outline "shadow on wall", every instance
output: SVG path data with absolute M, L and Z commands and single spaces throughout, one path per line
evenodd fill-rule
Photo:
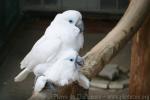
M 10 34 L 8 33 L 12 33 L 11 32 L 16 25 L 17 21 L 18 20 L 20 15 L 19 0 L 0 0 L 0 49 L 1 47 L 4 43 Z

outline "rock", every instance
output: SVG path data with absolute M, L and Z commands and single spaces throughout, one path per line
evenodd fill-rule
M 129 67 L 124 66 L 120 66 L 118 67 L 119 71 L 121 71 L 122 73 L 126 73 L 125 74 L 129 72 Z
M 99 73 L 99 76 L 103 77 L 110 80 L 113 80 L 119 76 L 119 74 L 118 65 L 116 64 L 109 64 L 105 66 L 103 70 Z
M 122 89 L 129 86 L 129 78 L 125 78 L 127 79 L 123 79 L 116 81 L 114 81 L 110 82 L 108 86 L 109 86 L 109 89 Z
M 109 81 L 105 80 L 101 78 L 96 78 L 92 79 L 91 83 L 91 87 L 94 87 L 106 89 L 108 88 Z
M 128 87 L 129 85 L 129 79 L 126 79 L 119 82 L 122 83 L 124 87 Z
M 108 84 L 109 88 L 110 89 L 123 89 L 124 87 L 122 83 L 118 82 L 110 82 L 109 86 Z
M 103 89 L 90 87 L 88 95 L 88 100 L 128 100 L 128 99 L 129 93 L 128 95 L 129 91 L 128 88 L 120 89 Z

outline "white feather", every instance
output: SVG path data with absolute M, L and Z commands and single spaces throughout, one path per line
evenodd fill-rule
M 38 77 L 37 81 L 36 81 L 34 89 L 35 93 L 38 92 L 39 92 L 45 87 L 47 79 L 46 81 L 46 78 L 43 76 L 39 76 L 41 77 Z
M 57 60 L 62 52 L 63 51 L 67 49 L 67 48 L 71 48 L 77 51 L 79 51 L 83 46 L 83 41 L 84 41 L 83 37 L 83 33 L 80 33 L 80 32 L 79 28 L 74 25 L 79 21 L 77 20 L 82 20 L 82 16 L 81 15 L 78 11 L 70 10 L 61 14 L 57 14 L 55 18 L 51 23 L 50 25 L 46 30 L 44 35 L 36 42 L 31 50 L 25 57 L 21 62 L 20 68 L 22 69 L 24 68 L 29 71 L 32 72 L 35 67 L 36 66 L 40 64 L 48 62 L 52 64 Z M 72 19 L 74 23 L 69 23 L 69 19 Z M 22 77 L 17 76 L 20 81 L 22 80 L 24 80 L 20 78 Z M 25 78 L 29 73 L 26 73 L 26 74 Z
M 48 67 L 49 64 L 41 64 L 44 66 L 42 67 L 47 66 L 47 69 L 44 73 L 42 77 L 44 77 L 40 80 L 39 78 L 37 82 L 40 82 L 43 84 L 45 81 L 46 83 L 45 79 L 46 80 L 53 83 L 54 84 L 58 86 L 62 86 L 70 84 L 75 81 L 78 81 L 80 85 L 86 89 L 90 88 L 89 87 L 89 80 L 83 75 L 79 72 L 79 68 L 81 67 L 77 67 L 76 62 L 75 63 L 76 59 L 77 55 L 78 57 L 78 53 L 75 51 L 71 49 L 64 51 L 59 59 L 50 67 Z M 37 89 L 38 87 L 37 88 L 35 84 L 35 91 L 38 92 L 42 90 L 43 88 L 38 89 L 38 91 L 36 91 L 36 87 Z M 69 60 L 72 59 L 73 59 L 73 61 Z M 45 80 L 43 81 L 42 81 L 43 79 Z M 41 83 L 37 83 L 39 84 Z
M 19 82 L 25 79 L 30 72 L 28 69 L 25 69 L 19 73 L 15 78 L 14 80 L 15 82 Z

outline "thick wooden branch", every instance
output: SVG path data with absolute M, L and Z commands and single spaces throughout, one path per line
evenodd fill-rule
M 132 37 L 138 30 L 144 21 L 147 15 L 150 11 L 150 0 L 132 0 L 129 6 L 121 20 L 119 22 L 114 29 L 110 32 L 108 34 L 105 38 L 93 47 L 84 57 L 85 61 L 85 65 L 81 71 L 84 74 L 88 77 L 91 78 L 96 75 L 103 69 L 104 65 L 108 63 L 119 51 Z M 44 93 L 43 91 L 37 95 L 33 95 L 30 99 L 30 100 L 34 100 L 36 99 L 32 99 L 35 98 L 38 100 L 36 97 L 39 96 L 43 98 L 44 99 L 38 99 L 41 100 L 47 100 L 49 95 L 45 95 L 48 93 Z M 73 90 L 74 89 L 70 90 L 69 89 L 72 88 L 72 86 L 68 89 L 69 88 L 66 88 L 64 87 L 59 94 L 60 95 L 68 95 L 66 96 L 70 95 Z M 70 94 L 68 94 L 68 90 L 69 90 L 69 93 Z M 45 96 L 43 97 L 41 96 Z
M 132 37 L 138 30 L 139 28 L 142 24 L 147 16 L 147 15 L 150 11 L 150 0 L 132 0 L 129 6 L 121 20 L 119 22 L 114 29 L 110 32 L 108 34 L 105 38 L 93 47 L 84 57 L 85 61 L 85 65 L 81 71 L 88 77 L 91 78 L 96 75 L 103 69 L 104 65 L 108 63 L 119 51 Z

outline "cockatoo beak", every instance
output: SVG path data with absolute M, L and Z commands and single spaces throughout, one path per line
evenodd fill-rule
M 77 56 L 76 60 L 76 64 L 77 64 L 82 67 L 84 65 L 84 61 L 82 57 L 78 56 Z
M 84 31 L 84 25 L 82 20 L 80 20 L 75 24 L 77 25 L 74 25 L 80 29 L 80 33 Z

